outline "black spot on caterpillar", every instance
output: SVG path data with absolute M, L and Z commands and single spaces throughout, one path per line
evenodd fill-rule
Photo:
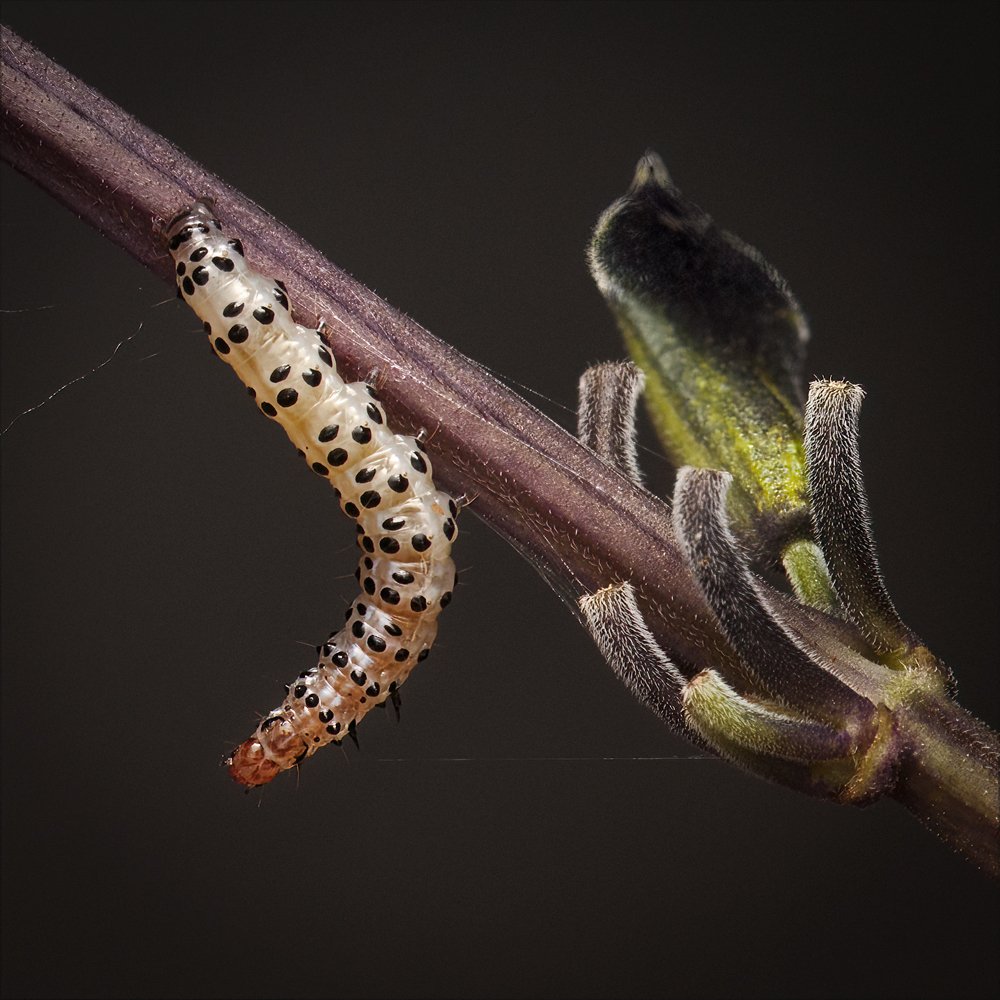
M 343 382 L 319 333 L 294 323 L 284 283 L 256 272 L 246 263 L 240 241 L 225 237 L 210 208 L 199 201 L 175 217 L 165 232 L 180 294 L 202 320 L 215 353 L 235 370 L 260 410 L 282 427 L 315 474 L 327 480 L 338 495 L 342 509 L 357 522 L 361 592 L 347 612 L 345 625 L 318 648 L 319 662 L 289 685 L 284 701 L 226 761 L 233 779 L 247 786 L 262 785 L 330 742 L 340 742 L 370 709 L 393 697 L 416 663 L 426 658 L 436 635 L 439 611 L 449 603 L 457 575 L 449 552 L 457 531 L 455 501 L 434 486 L 430 460 L 416 439 L 390 431 L 371 385 Z

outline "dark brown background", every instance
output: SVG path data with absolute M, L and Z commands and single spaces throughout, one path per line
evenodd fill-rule
M 215 764 L 302 667 L 352 594 L 352 531 L 280 436 L 260 420 L 170 290 L 9 170 L 3 176 L 3 423 L 99 363 L 134 333 L 112 362 L 16 422 L 4 436 L 4 991 L 9 996 L 871 997 L 986 996 L 996 985 L 997 890 L 890 803 L 858 812 L 803 799 L 694 754 L 628 697 L 552 593 L 483 524 L 466 514 L 456 555 L 464 579 L 433 656 L 405 687 L 402 724 L 383 714 L 360 727 L 362 752 L 328 753 L 259 795 L 242 796 Z M 679 184 L 723 224 L 763 250 L 790 280 L 813 321 L 810 372 L 864 383 L 863 452 L 884 569 L 902 614 L 957 671 L 965 705 L 997 725 L 996 608 L 996 42 L 971 5 L 540 5 L 54 4 L 5 3 L 4 21 L 303 234 L 352 273 L 572 426 L 576 377 L 587 364 L 619 354 L 617 335 L 582 262 L 590 227 L 648 145 L 661 151 Z M 670 489 L 661 460 L 644 455 L 655 486 Z

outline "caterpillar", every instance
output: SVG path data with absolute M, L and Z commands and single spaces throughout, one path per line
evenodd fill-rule
M 373 386 L 363 382 L 345 383 L 319 332 L 294 323 L 286 285 L 254 270 L 246 261 L 240 239 L 226 238 L 208 203 L 198 202 L 180 212 L 166 227 L 166 242 L 174 261 L 178 293 L 201 319 L 215 354 L 233 368 L 261 412 L 281 426 L 315 474 L 331 483 L 343 511 L 355 520 L 361 556 L 356 574 L 362 592 L 346 611 L 346 624 L 317 649 L 319 664 L 301 673 L 286 689 L 286 698 L 225 761 L 231 776 L 247 788 L 262 785 L 330 743 L 340 743 L 370 709 L 393 699 L 415 664 L 426 658 L 436 635 L 438 614 L 450 602 L 457 575 L 449 552 L 457 534 L 455 501 L 435 487 L 430 460 L 418 438 L 396 434 L 387 426 Z

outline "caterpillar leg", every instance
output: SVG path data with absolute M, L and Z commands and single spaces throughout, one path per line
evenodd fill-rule
M 480 493 L 461 493 L 453 498 L 457 508 L 461 511 L 473 504 Z

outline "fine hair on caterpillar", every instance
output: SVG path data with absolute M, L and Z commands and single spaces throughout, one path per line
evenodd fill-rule
M 247 787 L 260 786 L 330 743 L 340 743 L 370 709 L 393 699 L 415 664 L 426 658 L 436 635 L 438 614 L 450 602 L 457 575 L 450 555 L 458 509 L 452 498 L 434 486 L 431 463 L 420 438 L 396 434 L 387 426 L 373 386 L 364 382 L 346 383 L 338 374 L 335 360 L 319 332 L 294 323 L 286 285 L 254 270 L 246 261 L 241 241 L 226 237 L 210 205 L 200 200 L 176 215 L 164 233 L 174 262 L 178 293 L 201 319 L 215 354 L 234 369 L 261 413 L 281 425 L 314 474 L 330 482 L 344 512 L 356 522 L 361 559 L 355 574 L 362 589 L 345 613 L 346 623 L 317 648 L 319 661 L 288 685 L 284 701 L 261 720 L 255 731 L 226 761 L 232 778 Z

